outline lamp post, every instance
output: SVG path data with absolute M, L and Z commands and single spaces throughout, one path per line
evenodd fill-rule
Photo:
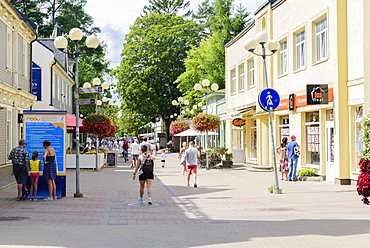
M 183 97 L 178 97 L 178 99 L 176 100 L 174 100 L 171 102 L 173 106 L 177 106 L 180 105 L 180 122 L 182 119 L 182 113 L 181 108 L 182 110 L 182 104 L 186 105 L 186 106 L 190 104 L 191 103 L 187 100 L 184 100 Z
M 265 84 L 265 88 L 269 87 L 267 74 L 266 57 L 271 56 L 279 50 L 280 45 L 278 41 L 274 39 L 269 40 L 268 34 L 264 30 L 257 33 L 255 38 L 249 38 L 245 40 L 244 44 L 244 48 L 248 51 L 254 54 L 263 58 L 264 72 Z M 276 193 L 282 193 L 282 191 L 279 187 L 279 183 L 276 165 L 275 143 L 274 138 L 272 120 L 272 111 L 274 110 L 269 110 L 268 113 L 269 123 L 269 127 L 271 146 L 271 150 L 273 162 L 275 182 L 276 188 Z M 255 50 L 258 44 L 261 45 L 262 50 L 262 54 L 255 53 Z M 268 54 L 266 54 L 266 47 L 271 52 Z
M 79 152 L 80 145 L 79 128 L 79 118 L 78 120 L 79 112 L 79 93 L 78 70 L 78 64 L 79 58 L 82 54 L 79 51 L 79 41 L 83 38 L 83 34 L 81 30 L 77 28 L 72 28 L 69 33 L 69 38 L 73 41 L 75 48 L 71 53 L 67 51 L 65 53 L 74 57 L 76 61 L 75 76 L 75 81 L 76 85 L 75 89 L 76 121 L 76 192 L 73 197 L 83 197 L 83 195 L 80 191 L 80 181 Z M 68 42 L 66 38 L 62 36 L 57 36 L 54 41 L 54 46 L 59 50 L 63 52 L 67 48 Z M 97 37 L 93 36 L 86 37 L 86 47 L 91 51 L 95 49 L 99 46 L 99 41 Z
M 198 83 L 194 85 L 194 89 L 197 91 L 201 91 L 202 89 L 202 84 L 204 88 L 205 86 L 206 91 L 205 93 L 206 103 L 205 108 L 205 112 L 208 113 L 208 93 L 210 93 L 209 90 L 210 82 L 208 79 L 204 79 L 201 84 Z M 211 90 L 213 91 L 217 91 L 219 87 L 217 83 L 213 83 L 211 86 Z M 205 149 L 209 148 L 208 147 L 208 131 L 206 131 L 205 140 L 204 145 L 205 143 Z M 208 154 L 206 154 L 206 165 L 207 169 L 211 169 L 209 167 L 208 158 Z

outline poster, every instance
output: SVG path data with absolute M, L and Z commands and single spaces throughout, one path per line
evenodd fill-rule
M 307 126 L 307 147 L 309 152 L 319 152 L 320 142 L 320 129 L 319 125 L 310 125 L 312 126 Z
M 51 142 L 51 147 L 55 149 L 56 155 L 57 168 L 58 176 L 64 175 L 66 174 L 65 157 L 66 149 L 65 145 L 66 125 L 66 111 L 24 111 L 23 124 L 24 122 L 24 137 L 27 143 L 27 149 L 31 160 L 32 153 L 36 150 L 39 154 L 39 158 L 41 161 L 41 167 L 40 174 L 42 174 L 44 166 L 43 160 L 44 150 L 43 143 L 45 139 Z

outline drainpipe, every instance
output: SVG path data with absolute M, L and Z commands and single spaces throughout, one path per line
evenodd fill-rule
M 54 61 L 51 66 L 50 69 L 50 102 L 49 106 L 53 106 L 53 82 L 52 84 L 53 80 L 53 69 L 54 65 L 58 62 L 56 62 L 56 58 L 54 56 Z

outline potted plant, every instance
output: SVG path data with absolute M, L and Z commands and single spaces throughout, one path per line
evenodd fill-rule
M 221 125 L 221 121 L 220 118 L 216 115 L 205 113 L 200 113 L 192 119 L 192 125 L 194 128 L 196 130 L 200 132 L 205 132 L 217 130 L 220 126 Z
M 233 165 L 233 160 L 232 162 L 233 157 L 233 153 L 229 152 L 226 152 L 225 155 L 225 160 L 222 161 L 224 169 L 225 168 L 231 168 Z
M 172 135 L 175 135 L 182 132 L 187 130 L 190 129 L 190 125 L 185 121 L 173 121 L 170 125 L 170 131 Z
M 362 153 L 362 157 L 359 162 L 361 175 L 359 175 L 357 183 L 357 192 L 360 196 L 364 196 L 362 200 L 364 204 L 369 205 L 370 203 L 368 197 L 370 197 L 370 114 L 367 115 L 367 116 L 363 118 L 362 124 L 363 133 L 362 137 L 363 145 L 364 148 Z

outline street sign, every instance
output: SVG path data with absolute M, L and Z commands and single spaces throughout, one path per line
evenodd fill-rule
M 102 87 L 100 86 L 96 87 L 82 88 L 84 87 L 79 88 L 79 92 L 80 94 L 89 93 L 102 93 L 103 91 Z
M 258 99 L 260 107 L 266 111 L 272 111 L 276 109 L 279 106 L 280 102 L 280 97 L 278 93 L 274 89 L 268 88 L 263 90 L 259 93 L 259 97 Z
M 92 99 L 79 99 L 79 104 L 82 105 L 86 105 L 95 104 L 95 99 L 91 98 Z

